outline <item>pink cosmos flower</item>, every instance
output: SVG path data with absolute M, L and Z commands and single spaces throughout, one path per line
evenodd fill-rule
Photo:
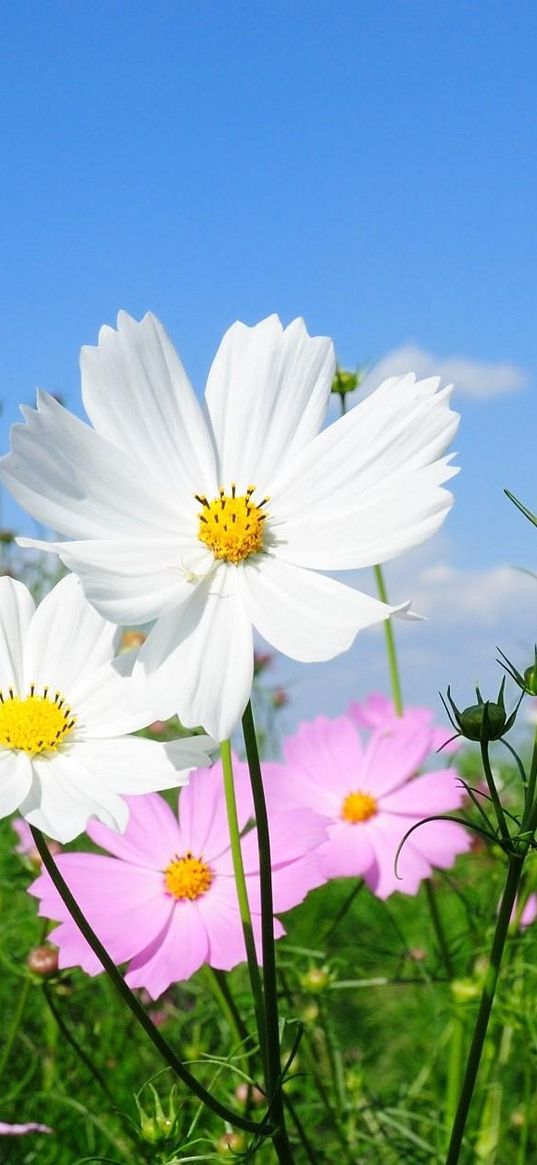
M 51 1134 L 54 1131 L 49 1127 L 45 1125 L 33 1122 L 22 1124 L 9 1124 L 0 1121 L 0 1136 L 9 1135 L 24 1135 L 35 1132 Z
M 311 808 L 324 817 L 328 827 L 328 840 L 319 848 L 325 877 L 361 876 L 376 895 L 384 899 L 397 890 L 410 895 L 416 894 L 422 879 L 429 877 L 432 867 L 450 867 L 456 855 L 470 849 L 470 837 L 463 827 L 448 821 L 428 822 L 415 831 L 404 845 L 398 862 L 398 878 L 393 870 L 398 846 L 409 828 L 430 815 L 448 813 L 460 807 L 465 791 L 457 782 L 457 772 L 449 767 L 415 776 L 430 751 L 431 729 L 417 718 L 396 722 L 389 731 L 376 729 L 365 743 L 351 717 L 344 715 L 331 720 L 320 716 L 310 723 L 302 723 L 297 733 L 286 741 L 284 748 L 285 763 L 264 765 L 268 805 L 282 809 Z
M 424 706 L 411 706 L 405 709 L 401 717 L 396 711 L 392 700 L 380 693 L 371 693 L 364 702 L 352 701 L 347 712 L 361 728 L 373 729 L 388 729 L 400 725 L 402 721 L 410 725 L 417 724 L 429 728 L 431 734 L 429 752 L 443 751 L 448 754 L 457 750 L 461 744 L 458 738 L 453 739 L 453 730 L 451 726 L 447 727 L 433 725 L 434 715 L 432 710 Z
M 174 981 L 187 979 L 204 963 L 227 971 L 246 958 L 235 886 L 220 763 L 210 769 L 198 769 L 195 781 L 181 792 L 178 819 L 161 796 L 151 794 L 128 799 L 130 818 L 123 836 L 92 820 L 88 827 L 89 836 L 112 856 L 81 853 L 62 854 L 58 859 L 59 868 L 91 924 L 116 963 L 130 963 L 126 979 L 131 987 L 144 987 L 154 1000 Z M 284 911 L 301 902 L 310 889 L 324 882 L 317 849 L 327 836 L 323 821 L 307 807 L 292 812 L 273 811 L 270 822 L 275 912 Z M 59 951 L 59 968 L 78 966 L 95 976 L 103 969 L 69 915 L 47 874 L 43 874 L 30 886 L 30 893 L 41 899 L 39 914 L 61 922 L 51 936 Z M 260 942 L 260 902 L 256 830 L 252 828 L 243 839 L 242 847 L 256 942 Z M 234 762 L 241 830 L 253 814 L 246 765 Z M 276 938 L 286 933 L 277 919 L 273 927 Z

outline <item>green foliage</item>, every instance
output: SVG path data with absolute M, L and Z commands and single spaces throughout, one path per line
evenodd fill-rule
M 436 875 L 434 890 L 454 968 L 455 983 L 449 983 L 424 890 L 415 898 L 396 895 L 384 904 L 350 879 L 337 880 L 311 894 L 305 904 L 286 916 L 287 938 L 278 943 L 282 1015 L 288 1020 L 283 1042 L 287 1058 L 300 1021 L 305 1027 L 286 1087 L 290 1129 L 298 1163 L 343 1161 L 347 1165 L 441 1164 L 445 1155 L 449 1118 L 458 1087 L 502 886 L 503 860 L 498 850 L 477 838 L 474 849 L 448 873 Z M 27 970 L 28 953 L 43 942 L 43 924 L 26 889 L 33 874 L 13 849 L 15 837 L 7 820 L 0 823 L 0 1012 L 5 1018 L 2 1037 L 8 1041 L 22 997 L 24 1010 L 0 1085 L 0 1119 L 12 1122 L 39 1121 L 54 1127 L 54 1135 L 0 1138 L 1 1165 L 79 1165 L 86 1161 L 172 1165 L 190 1161 L 251 1160 L 254 1147 L 197 1104 L 161 1065 L 142 1031 L 137 1031 L 103 975 L 93 979 L 78 971 L 60 972 L 45 980 Z M 537 1150 L 535 1079 L 537 1048 L 537 928 L 521 933 L 514 928 L 472 1116 L 465 1161 L 501 1165 L 530 1161 Z M 241 967 L 226 978 L 241 1022 L 223 1005 L 219 984 L 205 970 L 147 1006 L 170 1042 L 223 1101 L 239 1112 L 262 1113 L 263 1096 L 250 1085 L 261 1080 L 260 1065 L 253 1042 L 255 1023 L 246 973 Z M 275 1158 L 270 1145 L 255 1150 L 255 1161 L 272 1165 Z M 504 766 L 503 783 L 516 790 L 517 773 Z M 479 780 L 469 759 L 464 770 L 469 783 Z

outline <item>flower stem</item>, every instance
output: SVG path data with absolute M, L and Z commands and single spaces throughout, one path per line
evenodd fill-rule
M 262 945 L 265 1019 L 267 1086 L 271 1114 L 277 1127 L 272 1139 L 280 1165 L 292 1165 L 293 1157 L 285 1126 L 285 1115 L 281 1083 L 281 1070 L 274 928 L 271 851 L 268 819 L 256 736 L 251 703 L 248 702 L 242 721 L 244 739 L 253 797 L 259 850 Z
M 438 945 L 445 967 L 447 976 L 451 980 L 454 976 L 454 968 L 438 905 L 436 898 L 435 891 L 430 878 L 424 879 L 424 888 L 427 899 L 432 922 Z
M 482 740 L 481 745 L 481 753 L 483 768 L 492 803 L 494 808 L 498 824 L 503 840 L 508 843 L 510 842 L 510 835 L 501 803 L 499 798 L 490 764 L 488 748 L 489 748 L 487 740 Z
M 185 1065 L 176 1055 L 143 1008 L 138 999 L 130 989 L 110 956 L 90 925 L 71 892 L 49 850 L 42 833 L 35 826 L 30 826 L 33 838 L 43 864 L 57 891 L 83 936 L 101 963 L 122 998 L 171 1069 L 196 1096 L 224 1120 L 251 1133 L 271 1133 L 264 1121 L 260 1125 L 235 1113 L 217 1100 L 190 1072 Z
M 395 711 L 397 715 L 402 715 L 403 709 L 402 689 L 393 629 L 390 618 L 384 621 L 385 638 L 392 693 Z M 388 603 L 388 597 L 381 565 L 377 565 L 373 567 L 379 597 L 382 602 Z
M 22 1019 L 30 991 L 33 983 L 29 973 L 23 983 L 18 998 L 16 1007 L 8 1034 L 0 1058 L 0 1079 L 2 1078 L 9 1061 Z
M 246 881 L 240 841 L 240 832 L 233 776 L 231 745 L 229 739 L 220 744 L 225 797 L 234 875 L 246 951 L 247 962 L 260 1044 L 266 1072 L 265 1058 L 266 1054 L 264 1029 L 265 1023 L 263 994 L 261 977 L 258 963 L 247 891 Z
M 384 624 L 386 647 L 393 702 L 395 711 L 398 716 L 403 716 L 403 704 L 402 691 L 395 639 L 391 620 L 387 619 Z M 454 970 L 448 943 L 445 934 L 434 888 L 430 879 L 426 878 L 424 885 L 433 927 L 444 962 L 448 978 L 453 979 Z M 381 602 L 388 603 L 388 594 L 381 565 L 375 565 L 374 570 L 378 594 Z
M 498 980 L 499 972 L 510 920 L 520 881 L 524 859 L 522 855 L 510 854 L 508 863 L 507 876 L 496 925 L 485 983 L 476 1020 L 459 1101 L 453 1127 L 445 1165 L 457 1165 L 459 1158 L 466 1123 L 475 1085 Z

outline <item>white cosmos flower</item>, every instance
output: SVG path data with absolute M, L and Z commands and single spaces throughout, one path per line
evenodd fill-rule
M 139 794 L 184 784 L 191 768 L 207 764 L 207 750 L 215 744 L 203 735 L 164 744 L 126 734 L 155 719 L 149 705 L 134 716 L 128 697 L 132 653 L 113 659 L 117 628 L 104 620 L 85 599 L 79 580 L 72 575 L 61 580 L 37 607 L 25 585 L 6 577 L 0 578 L 0 818 L 17 809 L 29 822 L 64 844 L 83 832 L 90 817 L 95 817 L 113 829 L 124 831 L 128 820 L 128 807 L 120 794 Z
M 443 455 L 459 420 L 449 408 L 449 389 L 438 391 L 438 379 L 416 381 L 413 375 L 391 378 L 342 418 L 321 432 L 336 362 L 329 338 L 309 336 L 300 318 L 284 329 L 275 315 L 250 328 L 238 322 L 225 335 L 209 373 L 204 407 L 199 403 L 170 340 L 159 321 L 148 313 L 140 323 L 120 312 L 117 329 L 102 327 L 98 346 L 81 349 L 82 399 L 93 429 L 70 414 L 53 397 L 39 393 L 37 410 L 23 409 L 27 424 L 13 427 L 13 453 L 3 459 L 3 479 L 20 503 L 36 518 L 76 541 L 46 543 L 25 539 L 22 543 L 55 551 L 81 579 L 87 597 L 108 620 L 133 624 L 157 619 L 136 664 L 145 681 L 149 675 L 162 718 L 177 710 L 185 725 L 201 724 L 219 740 L 231 734 L 250 695 L 253 667 L 253 627 L 277 649 L 299 661 L 327 660 L 348 648 L 359 630 L 387 618 L 395 609 L 318 572 L 365 567 L 388 560 L 426 539 L 439 527 L 453 499 L 440 485 L 456 472 Z

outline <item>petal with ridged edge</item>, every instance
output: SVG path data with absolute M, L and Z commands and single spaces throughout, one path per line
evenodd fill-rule
M 458 425 L 458 416 L 449 409 L 449 388 L 433 395 L 419 393 L 420 385 L 408 376 L 380 389 L 321 433 L 300 454 L 284 466 L 271 486 L 270 530 L 274 540 L 274 553 L 287 561 L 317 569 L 353 569 L 385 561 L 429 537 L 440 525 L 453 500 L 443 485 L 456 471 L 444 455 Z
M 219 456 L 220 485 L 226 487 L 234 480 L 240 492 L 252 483 L 262 492 L 269 491 L 274 472 L 287 458 L 296 454 L 319 432 L 326 411 L 335 365 L 332 341 L 325 337 L 309 337 L 302 319 L 296 319 L 284 330 L 277 316 L 272 315 L 251 328 L 238 321 L 225 334 L 210 370 L 206 390 L 206 400 Z
M 165 329 L 155 316 L 148 312 L 139 323 L 122 310 L 117 317 L 117 331 L 108 326 L 101 327 L 97 346 L 84 346 L 81 351 L 82 397 L 86 411 L 97 432 L 120 449 L 127 449 L 144 473 L 161 477 L 169 484 L 170 494 L 186 493 L 189 497 L 197 490 L 216 491 L 215 459 L 211 439 L 202 410 L 177 353 Z
M 146 471 L 142 474 L 134 457 L 118 448 L 68 411 L 52 397 L 39 391 L 36 410 L 23 407 L 26 424 L 16 424 L 11 429 L 12 453 L 0 460 L 0 476 L 15 498 L 33 517 L 63 534 L 77 538 L 107 538 L 128 535 L 156 537 L 175 534 L 179 504 L 168 485 Z M 188 499 L 187 513 L 192 513 L 192 500 Z

